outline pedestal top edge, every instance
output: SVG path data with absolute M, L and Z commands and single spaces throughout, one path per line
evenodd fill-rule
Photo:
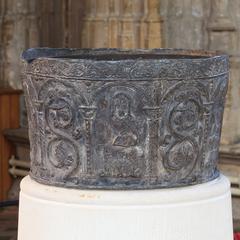
M 216 179 L 210 182 L 192 186 L 164 189 L 138 190 L 85 190 L 71 189 L 44 185 L 36 182 L 28 176 L 23 179 L 21 183 L 21 194 L 33 198 L 49 201 L 60 202 L 68 204 L 89 205 L 104 205 L 111 206 L 122 205 L 124 206 L 155 205 L 178 204 L 191 203 L 218 198 L 230 194 L 230 181 L 222 174 Z

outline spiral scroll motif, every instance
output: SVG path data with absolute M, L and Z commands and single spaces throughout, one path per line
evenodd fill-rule
M 189 88 L 186 86 L 184 91 L 181 91 L 182 86 L 175 89 L 175 93 L 171 92 L 170 98 L 173 99 L 169 102 L 168 109 L 168 117 L 166 122 L 168 129 L 171 134 L 171 142 L 169 143 L 165 152 L 163 163 L 166 169 L 171 172 L 177 174 L 177 178 L 180 179 L 186 178 L 187 176 L 191 174 L 199 156 L 201 145 L 202 124 L 203 108 L 202 99 L 199 93 L 198 88 Z
M 183 140 L 173 145 L 170 149 L 168 153 L 168 157 L 167 168 L 171 169 L 172 170 L 177 171 L 183 168 L 186 168 L 193 163 L 196 159 L 196 150 L 193 144 L 188 140 Z
M 44 110 L 47 130 L 46 135 L 49 139 L 46 144 L 46 150 L 48 162 L 51 166 L 52 171 L 51 173 L 53 176 L 57 174 L 64 178 L 68 176 L 71 172 L 75 170 L 79 164 L 79 155 L 78 148 L 76 143 L 72 137 L 72 132 L 75 131 L 76 114 L 73 109 L 75 104 L 74 99 L 71 95 L 71 90 L 63 84 L 55 88 L 55 81 L 48 81 L 41 89 L 39 96 L 40 98 L 44 99 Z

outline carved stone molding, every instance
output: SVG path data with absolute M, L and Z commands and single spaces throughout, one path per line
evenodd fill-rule
M 127 51 L 114 49 L 83 50 L 77 49 L 32 49 L 23 53 L 23 58 L 28 61 L 25 65 L 23 84 L 26 97 L 29 121 L 29 132 L 31 147 L 31 177 L 42 183 L 59 186 L 81 188 L 126 189 L 135 189 L 173 187 L 202 183 L 216 178 L 219 174 L 216 168 L 217 161 L 224 101 L 228 82 L 228 57 L 212 52 L 163 49 L 153 50 L 131 50 Z

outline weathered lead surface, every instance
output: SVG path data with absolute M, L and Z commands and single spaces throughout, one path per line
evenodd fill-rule
M 29 123 L 29 131 L 31 146 L 31 177 L 39 182 L 51 185 L 80 188 L 127 189 L 140 189 L 182 186 L 201 183 L 214 179 L 219 175 L 216 165 L 217 163 L 223 110 L 228 80 L 228 57 L 214 52 L 162 49 L 148 50 L 134 50 L 128 51 L 112 49 L 85 50 L 73 49 L 31 49 L 23 53 L 23 58 L 28 61 L 25 65 L 23 83 L 27 104 Z

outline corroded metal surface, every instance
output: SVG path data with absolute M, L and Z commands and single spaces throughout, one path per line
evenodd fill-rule
M 73 49 L 30 49 L 23 53 L 23 57 L 26 61 L 23 82 L 27 103 L 31 149 L 31 177 L 39 182 L 57 186 L 82 188 L 125 189 L 140 189 L 182 186 L 206 182 L 217 177 L 219 173 L 216 167 L 218 155 L 223 110 L 228 80 L 228 57 L 214 52 L 163 49 L 147 50 L 134 50 L 128 51 L 112 49 L 85 50 Z

